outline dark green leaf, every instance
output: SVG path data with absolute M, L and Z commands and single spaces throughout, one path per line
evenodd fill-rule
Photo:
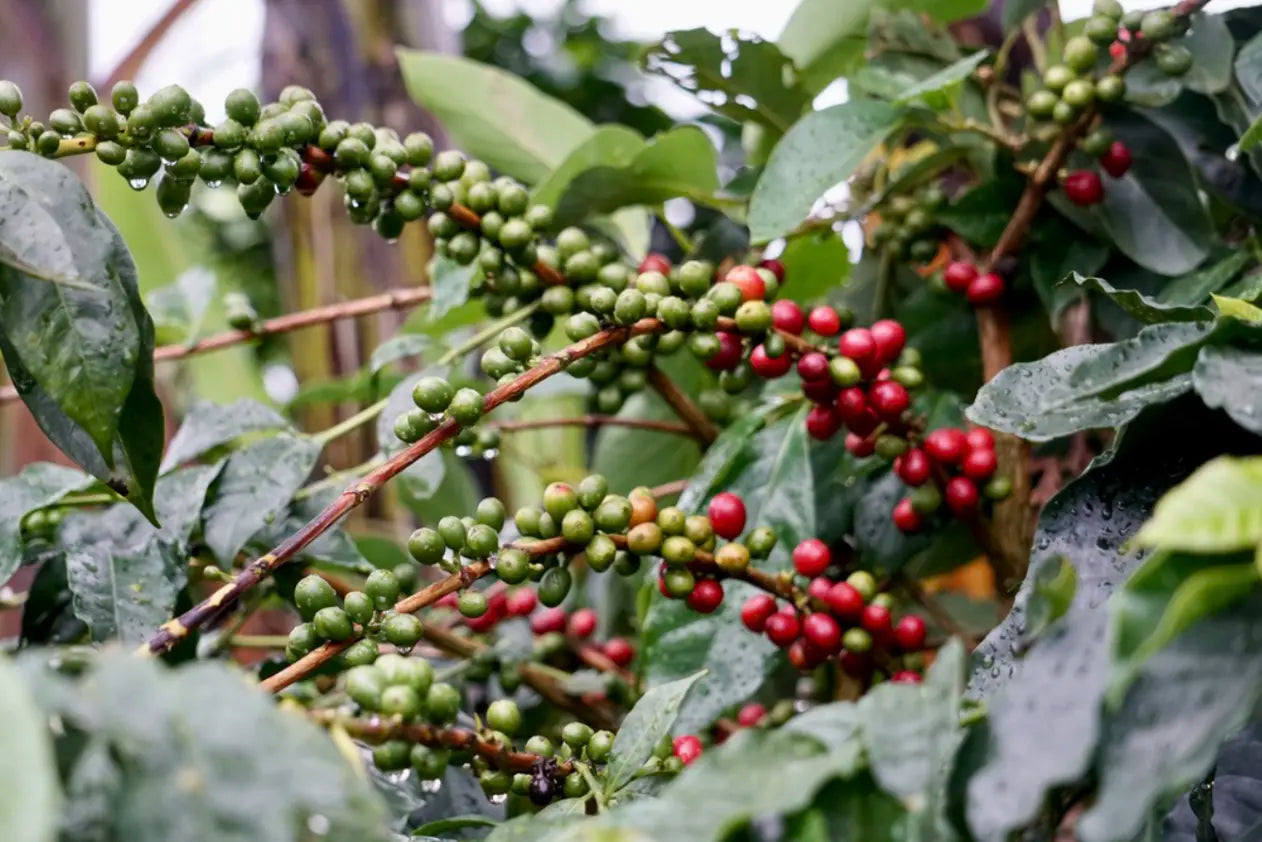
M 385 341 L 374 350 L 369 360 L 368 369 L 371 374 L 375 375 L 391 364 L 400 360 L 421 355 L 432 346 L 433 340 L 428 335 L 411 333 L 400 333 Z
M 592 123 L 568 105 L 539 91 L 526 81 L 502 69 L 457 56 L 404 49 L 396 51 L 403 78 L 412 99 L 437 117 L 457 145 L 470 155 L 485 161 L 493 168 L 528 184 L 540 183 L 567 155 L 593 133 Z
M 391 839 L 383 804 L 316 725 L 277 707 L 271 698 L 243 681 L 238 673 L 223 663 L 197 662 L 172 671 L 153 659 L 140 659 L 117 651 L 99 653 L 82 681 L 56 675 L 39 657 L 27 660 L 24 671 L 46 718 L 57 717 L 67 726 L 57 740 L 70 742 L 81 731 L 106 744 L 119 779 L 109 802 L 108 824 L 89 828 L 96 838 L 120 838 L 133 842 L 208 839 L 230 842 L 303 839 L 315 821 L 328 842 L 384 842 Z
M 970 190 L 948 206 L 939 210 L 936 221 L 952 230 L 970 242 L 983 246 L 993 246 L 998 240 L 1010 218 L 1010 210 L 1020 194 L 1022 188 L 1017 181 L 1009 179 L 1000 179 L 986 182 Z
M 667 77 L 684 90 L 696 95 L 707 105 L 739 122 L 756 121 L 777 136 L 787 131 L 799 118 L 809 102 L 810 94 L 798 86 L 791 62 L 774 43 L 732 31 L 724 36 L 699 28 L 671 32 L 658 44 L 651 47 L 645 58 L 645 70 Z
M 340 494 L 340 487 L 328 486 L 320 491 L 302 496 L 289 504 L 282 516 L 277 516 L 265 528 L 251 536 L 248 546 L 260 553 L 268 551 L 293 534 L 317 515 Z M 366 572 L 369 566 L 353 539 L 342 529 L 336 527 L 325 532 L 305 547 L 299 554 L 299 558 L 354 572 Z
M 208 489 L 218 476 L 223 462 L 212 465 L 198 465 L 175 471 L 160 477 L 156 485 L 155 504 L 163 539 L 182 547 L 186 547 L 193 531 L 201 519 L 201 511 Z
M 1240 48 L 1234 62 L 1234 67 L 1237 79 L 1245 94 L 1255 103 L 1262 103 L 1262 33 L 1254 36 Z
M 449 369 L 445 366 L 432 366 L 406 377 L 391 391 L 385 407 L 377 418 L 376 427 L 378 446 L 383 454 L 391 455 L 403 449 L 405 445 L 394 433 L 394 422 L 400 414 L 416 409 L 412 394 L 415 384 L 424 376 L 446 376 Z M 416 500 L 428 499 L 437 490 L 444 480 L 446 469 L 441 449 L 435 449 L 407 468 L 400 478 L 400 483 L 407 486 L 407 493 Z
M 1009 32 L 1018 27 L 1029 16 L 1045 7 L 1047 0 L 1006 0 L 1003 6 L 1002 15 L 1002 24 L 1005 32 Z
M 1165 818 L 1163 836 L 1153 838 L 1162 842 L 1201 842 L 1212 838 L 1208 831 L 1216 831 L 1220 840 L 1243 840 L 1262 827 L 1262 808 L 1257 798 L 1262 778 L 1262 725 L 1254 722 L 1222 744 L 1211 773 L 1212 779 L 1198 784 L 1182 797 Z
M 1224 91 L 1231 85 L 1235 44 L 1223 16 L 1199 13 L 1191 17 L 1192 29 L 1180 43 L 1193 54 L 1194 60 L 1190 69 L 1180 80 L 1187 88 L 1205 94 L 1214 94 Z
M 152 535 L 142 546 L 127 551 L 98 544 L 68 551 L 66 561 L 69 587 L 74 595 L 74 613 L 87 623 L 95 641 L 117 639 L 126 644 L 135 644 L 145 641 L 159 625 L 171 616 L 178 594 L 186 582 L 186 560 L 175 548 Z
M 861 770 L 866 762 L 860 712 L 853 702 L 834 702 L 812 708 L 792 718 L 781 729 L 785 731 L 798 733 L 811 737 L 825 745 L 834 761 L 838 774 L 849 776 Z
M 242 399 L 226 405 L 203 401 L 194 404 L 185 415 L 185 419 L 171 441 L 163 458 L 161 469 L 163 473 L 250 433 L 263 431 L 289 429 L 289 422 L 272 408 L 249 399 Z
M 0 581 L 7 582 L 23 562 L 23 546 L 20 527 L 23 517 L 29 512 L 55 503 L 68 493 L 85 488 L 91 484 L 91 478 L 76 469 L 48 463 L 35 463 L 26 467 L 18 476 L 0 479 Z
M 1066 287 L 1075 287 L 1100 293 L 1143 324 L 1154 324 L 1162 322 L 1189 321 L 1211 321 L 1215 315 L 1207 307 L 1166 304 L 1132 289 L 1117 289 L 1107 281 L 1096 277 L 1084 277 L 1075 271 L 1063 279 L 1059 285 Z
M 1262 405 L 1254 399 L 1262 385 L 1262 354 L 1250 350 L 1219 346 L 1206 346 L 1200 350 L 1192 375 L 1193 387 L 1208 407 L 1222 409 L 1239 425 L 1255 433 L 1262 434 Z
M 1129 104 L 1142 107 L 1157 108 L 1168 106 L 1179 97 L 1182 87 L 1179 79 L 1164 73 L 1157 67 L 1155 62 L 1141 62 L 1126 73 L 1127 87 L 1125 101 Z
M 411 836 L 426 836 L 471 828 L 492 827 L 498 826 L 499 822 L 484 815 L 469 815 L 455 816 L 428 822 L 412 831 Z
M 1204 269 L 1173 280 L 1163 288 L 1157 297 L 1162 301 L 1173 304 L 1186 305 L 1196 305 L 1208 302 L 1210 295 L 1221 291 L 1253 260 L 1251 253 L 1243 248 L 1233 251 L 1214 264 Z
M 1084 237 L 1066 221 L 1048 214 L 1046 221 L 1035 227 L 1025 251 L 1029 256 L 1028 270 L 1034 287 L 1048 314 L 1050 324 L 1057 324 L 1064 308 L 1080 297 L 1075 290 L 1063 282 L 1072 271 L 1093 274 L 1103 269 L 1111 254 L 1111 249 L 1094 238 Z
M 1213 762 L 1221 742 L 1247 722 L 1262 692 L 1262 629 L 1257 622 L 1262 600 L 1258 595 L 1229 609 L 1205 618 L 1148 661 L 1120 707 L 1109 713 L 1101 735 L 1097 774 L 1100 784 L 1093 805 L 1081 818 L 1076 829 L 1083 842 L 1098 842 L 1129 837 L 1140 829 L 1150 808 L 1161 799 L 1170 797 L 1200 780 Z
M 1191 388 L 1190 371 L 1196 351 L 1209 335 L 1210 327 L 1192 322 L 1151 325 L 1133 338 L 1119 343 L 1076 346 L 1060 350 L 1037 362 L 1013 364 L 981 388 L 967 415 L 973 422 L 1035 441 L 1043 441 L 1087 429 L 1119 426 L 1132 418 L 1146 406 L 1171 400 Z
M 805 235 L 791 239 L 779 258 L 785 266 L 786 280 L 779 292 L 779 297 L 789 298 L 802 303 L 808 303 L 825 296 L 844 285 L 850 274 L 851 265 L 849 248 L 840 236 L 830 230 L 816 234 Z
M 22 611 L 20 642 L 25 646 L 44 644 L 62 645 L 85 641 L 88 637 L 88 630 L 85 624 L 75 616 L 72 607 L 73 596 L 69 591 L 64 553 L 52 552 L 39 563 L 35 576 L 29 587 Z
M 254 443 L 232 454 L 226 462 L 218 479 L 211 490 L 210 499 L 203 512 L 205 541 L 218 561 L 229 567 L 237 553 L 254 534 L 283 512 L 297 491 L 311 474 L 322 447 L 310 439 L 281 434 Z
M 861 840 L 865 842 L 899 842 L 908 838 L 905 827 L 906 811 L 900 803 L 883 791 L 869 775 L 864 774 L 850 780 L 832 782 L 819 792 L 812 807 L 786 822 L 784 839 L 796 842 L 834 842 L 838 840 Z
M 790 232 L 806 218 L 816 200 L 829 189 L 848 178 L 899 123 L 901 112 L 888 104 L 877 101 L 854 100 L 806 115 L 796 123 L 774 149 L 751 198 L 749 221 L 752 239 L 756 242 L 765 242 Z
M 670 199 L 679 197 L 705 199 L 718 190 L 716 151 L 711 141 L 699 128 L 686 126 L 671 130 L 652 139 L 625 165 L 592 167 L 576 175 L 562 191 L 556 207 L 556 225 L 578 224 L 594 214 L 608 213 L 633 205 L 658 205 Z
M 465 303 L 469 300 L 470 286 L 475 274 L 478 270 L 476 263 L 465 266 L 447 257 L 437 255 L 432 259 L 429 270 L 433 295 L 427 311 L 429 321 L 434 322 Z
M 0 720 L 5 722 L 4 734 L 9 735 L 0 739 L 8 772 L 0 772 L 0 790 L 3 794 L 3 807 L 0 811 L 0 837 L 9 842 L 53 842 L 57 837 L 57 824 L 61 801 L 54 755 L 46 727 L 46 720 L 22 682 L 19 672 L 4 656 L 0 655 Z
M 1135 537 L 1137 544 L 1156 549 L 1197 553 L 1224 553 L 1251 549 L 1262 543 L 1262 457 L 1235 458 L 1224 456 L 1204 464 L 1185 481 L 1165 494 L 1157 504 L 1151 517 Z
M 651 755 L 661 739 L 669 734 L 685 698 L 695 683 L 705 675 L 703 670 L 688 677 L 653 687 L 636 702 L 617 731 L 610 760 L 604 774 L 606 796 L 612 795 L 626 785 Z

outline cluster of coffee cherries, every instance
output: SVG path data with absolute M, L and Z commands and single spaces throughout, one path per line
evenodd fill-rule
M 976 516 L 983 499 L 1002 500 L 1011 492 L 1010 479 L 997 474 L 998 464 L 993 436 L 988 429 L 977 427 L 967 430 L 949 427 L 932 430 L 925 435 L 919 447 L 913 447 L 894 460 L 894 474 L 915 490 L 895 505 L 892 515 L 895 525 L 905 533 L 921 531 L 927 520 L 944 506 L 955 518 L 966 519 Z
M 982 307 L 992 304 L 1002 298 L 1007 286 L 1002 275 L 994 271 L 982 272 L 974 263 L 964 260 L 954 260 L 944 268 L 942 276 L 943 284 L 948 291 L 965 295 L 969 302 L 976 307 Z
M 422 639 L 421 621 L 413 615 L 393 611 L 405 584 L 411 585 L 412 576 L 401 576 L 399 570 L 375 569 L 367 577 L 362 590 L 352 591 L 339 598 L 333 587 L 322 577 L 314 574 L 302 578 L 294 587 L 293 602 L 303 621 L 290 631 L 285 655 L 293 662 L 325 642 L 341 642 L 354 638 L 357 626 L 364 636 L 341 653 L 339 662 L 345 667 L 374 662 L 379 652 L 378 641 L 408 652 Z
M 927 262 L 933 259 L 938 252 L 940 240 L 938 224 L 935 219 L 935 212 L 945 204 L 945 192 L 936 184 L 931 183 L 920 188 L 913 194 L 894 195 L 879 207 L 880 221 L 872 231 L 871 238 L 874 246 L 891 248 L 898 256 L 920 262 Z
M 1107 129 L 1099 128 L 1082 139 L 1080 146 L 1084 152 L 1096 158 L 1101 169 L 1112 178 L 1121 178 L 1129 171 L 1133 162 L 1133 156 L 1128 146 L 1122 141 L 1113 139 Z M 1067 173 L 1061 184 L 1067 198 L 1076 205 L 1086 207 L 1102 202 L 1105 195 L 1104 184 L 1098 173 L 1089 169 L 1078 169 Z

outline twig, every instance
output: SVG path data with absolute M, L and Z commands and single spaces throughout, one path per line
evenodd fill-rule
M 647 379 L 649 383 L 688 427 L 696 439 L 704 445 L 710 445 L 718 436 L 718 431 L 705 414 L 687 395 L 683 393 L 669 377 L 654 365 L 648 369 Z
M 388 481 L 425 455 L 456 435 L 463 428 L 453 419 L 447 419 L 431 432 L 375 469 L 362 480 L 349 486 L 319 514 L 269 553 L 253 561 L 233 580 L 196 606 L 164 624 L 154 636 L 141 648 L 141 652 L 158 653 L 168 651 L 217 614 L 223 606 L 237 599 L 335 525 L 342 517 L 365 501 Z M 488 413 L 500 405 L 524 394 L 532 387 L 561 371 L 572 362 L 636 336 L 660 331 L 665 326 L 657 319 L 644 319 L 631 326 L 607 329 L 544 358 L 536 366 L 484 396 L 483 411 Z
M 486 426 L 504 433 L 509 433 L 565 426 L 597 427 L 608 426 L 616 426 L 657 431 L 682 435 L 693 435 L 691 428 L 681 423 L 605 415 L 591 414 L 574 417 L 517 421 L 494 422 Z
M 358 299 L 327 305 L 285 315 L 264 321 L 254 331 L 229 330 L 193 343 L 162 346 L 154 350 L 154 362 L 178 359 L 230 347 L 269 336 L 281 334 L 342 319 L 372 314 L 389 310 L 405 309 L 431 300 L 431 291 L 427 286 L 397 289 Z M 0 403 L 17 400 L 19 396 L 13 386 L 5 386 L 0 391 Z
M 947 611 L 921 587 L 920 583 L 909 577 L 900 575 L 896 577 L 896 584 L 932 618 L 934 622 L 949 634 L 959 638 L 967 645 L 970 650 L 976 645 L 976 637 L 966 629 Z

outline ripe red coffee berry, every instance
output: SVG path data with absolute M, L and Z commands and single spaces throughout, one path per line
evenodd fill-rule
M 715 371 L 724 371 L 736 368 L 742 360 L 743 350 L 741 340 L 738 334 L 726 331 L 719 331 L 716 335 L 720 342 L 720 348 L 719 352 L 706 361 L 706 366 Z
M 554 632 L 562 632 L 566 626 L 566 612 L 562 607 L 545 608 L 545 609 L 533 615 L 530 620 L 531 629 L 534 634 L 539 635 Z
M 923 524 L 921 516 L 915 509 L 910 498 L 902 498 L 895 506 L 892 512 L 892 519 L 898 529 L 905 533 L 913 533 L 919 530 Z
M 693 590 L 687 598 L 687 603 L 690 608 L 702 614 L 709 614 L 718 608 L 723 599 L 724 593 L 722 586 L 716 579 L 700 579 L 696 584 Z
M 828 614 L 820 613 L 812 613 L 805 618 L 802 624 L 802 633 L 807 642 L 821 652 L 829 655 L 837 653 L 840 649 L 841 643 L 841 630 L 835 619 Z
M 631 643 L 624 638 L 614 637 L 605 642 L 602 648 L 603 654 L 620 667 L 627 667 L 634 658 L 635 652 Z
M 840 352 L 855 361 L 863 368 L 876 360 L 877 350 L 877 345 L 870 331 L 866 328 L 853 328 L 843 333 L 838 342 Z
M 854 433 L 847 433 L 845 440 L 845 447 L 848 452 L 855 456 L 860 458 L 872 455 L 875 451 L 875 440 L 870 438 L 866 438 Z
M 570 636 L 579 639 L 586 639 L 595 631 L 598 619 L 595 611 L 589 608 L 583 608 L 575 611 L 568 619 L 567 630 Z
M 707 510 L 707 515 L 715 532 L 718 536 L 728 540 L 735 540 L 744 530 L 746 522 L 746 510 L 743 500 L 736 494 L 729 492 L 722 492 L 710 500 Z
M 812 669 L 819 665 L 821 653 L 809 646 L 805 640 L 797 639 L 789 647 L 787 653 L 788 660 L 795 669 L 804 672 Z
M 668 258 L 664 255 L 660 253 L 650 253 L 644 259 L 639 267 L 638 272 L 642 274 L 648 272 L 657 272 L 663 274 L 668 274 L 671 268 L 671 264 Z
M 844 389 L 839 393 L 837 400 L 837 408 L 843 420 L 848 424 L 863 416 L 868 407 L 867 393 L 860 387 L 855 386 Z
M 833 582 L 822 576 L 817 576 L 808 583 L 807 590 L 808 596 L 816 600 L 826 601 L 832 587 Z
M 743 706 L 739 711 L 737 716 L 737 720 L 740 725 L 744 727 L 753 727 L 760 723 L 766 714 L 766 708 L 762 704 L 756 703 L 750 703 Z
M 879 639 L 889 634 L 892 628 L 892 618 L 889 609 L 877 604 L 869 604 L 864 607 L 861 620 L 862 626 L 875 637 Z
M 743 605 L 741 611 L 741 618 L 744 625 L 752 632 L 759 633 L 763 632 L 769 619 L 776 613 L 776 603 L 773 597 L 767 594 L 757 594 L 748 598 Z
M 841 416 L 833 406 L 815 404 L 808 412 L 805 423 L 808 434 L 813 438 L 820 441 L 825 441 L 832 438 L 841 428 L 842 424 Z
M 834 403 L 838 395 L 838 391 L 834 383 L 829 380 L 818 380 L 814 381 L 803 381 L 802 388 L 804 396 L 815 403 L 823 405 L 830 405 Z
M 806 324 L 806 317 L 798 304 L 790 299 L 779 299 L 772 306 L 772 318 L 773 326 L 780 330 L 793 335 L 800 335 Z
M 791 612 L 780 611 L 770 616 L 765 622 L 764 630 L 769 640 L 781 648 L 789 646 L 798 638 L 800 631 L 800 624 L 796 616 Z
M 864 604 L 863 596 L 856 588 L 845 582 L 840 582 L 833 585 L 827 598 L 827 602 L 834 613 L 844 621 L 851 623 L 858 622 L 862 615 Z
M 967 447 L 974 450 L 979 449 L 994 449 L 994 441 L 992 433 L 988 429 L 981 427 L 974 427 L 967 431 L 965 435 Z
M 1129 148 L 1121 141 L 1114 141 L 1109 148 L 1099 159 L 1100 167 L 1113 178 L 1120 178 L 1130 169 L 1133 159 Z
M 537 595 L 532 587 L 522 587 L 509 594 L 506 600 L 506 612 L 508 616 L 529 616 L 537 604 Z
M 780 260 L 772 258 L 762 260 L 759 264 L 759 267 L 771 271 L 778 281 L 783 282 L 785 277 L 785 269 L 784 265 Z
M 962 473 L 967 477 L 974 480 L 987 480 L 996 472 L 998 465 L 997 457 L 994 450 L 988 449 L 972 449 L 964 458 L 961 464 Z
M 1075 204 L 1081 206 L 1089 206 L 1100 203 L 1104 197 L 1103 185 L 1098 174 L 1088 170 L 1080 170 L 1071 173 L 1066 177 L 1063 186 L 1066 196 Z
M 859 679 L 865 678 L 872 672 L 872 661 L 868 653 L 859 653 L 846 650 L 841 653 L 839 663 L 846 674 Z
M 945 286 L 950 290 L 957 293 L 964 293 L 972 281 L 979 276 L 978 270 L 973 264 L 966 261 L 953 261 L 945 268 L 943 276 Z
M 894 629 L 894 637 L 899 647 L 906 652 L 918 651 L 923 648 L 926 637 L 926 625 L 923 619 L 917 615 L 907 615 L 899 620 Z
M 965 293 L 970 303 L 976 306 L 988 305 L 1000 299 L 1004 292 L 1006 284 L 1001 276 L 995 273 L 987 273 L 976 278 L 970 283 Z
M 956 428 L 940 428 L 930 432 L 924 439 L 923 448 L 929 457 L 934 461 L 945 465 L 957 463 L 964 455 L 966 450 L 966 439 L 964 433 Z
M 884 319 L 873 323 L 868 329 L 877 347 L 877 354 L 882 363 L 889 363 L 895 360 L 904 348 L 906 340 L 906 333 L 903 327 L 899 322 L 889 319 Z
M 841 318 L 835 309 L 829 306 L 821 305 L 812 309 L 807 318 L 807 323 L 811 330 L 820 336 L 829 337 L 836 335 L 841 330 Z
M 787 374 L 793 363 L 790 355 L 786 352 L 777 357 L 768 357 L 764 344 L 759 344 L 752 351 L 749 359 L 750 365 L 755 374 L 765 379 L 775 379 Z
M 971 479 L 962 476 L 953 477 L 947 482 L 944 493 L 944 499 L 949 509 L 957 516 L 962 517 L 973 513 L 978 505 L 979 496 L 977 486 Z
M 890 679 L 890 683 L 903 684 L 917 684 L 922 683 L 922 677 L 916 672 L 909 670 L 901 670 L 894 673 Z
M 723 280 L 738 287 L 742 293 L 743 301 L 762 300 L 766 297 L 766 284 L 754 266 L 738 265 L 729 270 Z
M 703 749 L 700 739 L 693 735 L 683 735 L 673 739 L 673 753 L 685 766 L 689 765 L 702 755 Z
M 861 437 L 869 437 L 877 428 L 880 424 L 880 418 L 873 409 L 869 406 L 862 413 L 848 421 L 847 425 L 850 431 Z
M 800 357 L 797 364 L 797 372 L 803 381 L 809 382 L 820 381 L 826 381 L 830 382 L 828 366 L 828 359 L 824 354 L 817 352 L 808 352 Z
M 896 463 L 895 470 L 897 474 L 904 483 L 914 487 L 922 485 L 929 479 L 931 471 L 930 459 L 924 451 L 918 448 L 913 448 L 904 453 Z
M 831 562 L 831 553 L 827 545 L 821 540 L 814 538 L 809 538 L 798 544 L 792 552 L 792 559 L 795 570 L 801 575 L 808 577 L 816 577 L 822 575 L 826 570 Z
M 905 387 L 896 381 L 889 380 L 874 383 L 868 390 L 868 401 L 874 410 L 885 420 L 892 421 L 898 419 L 910 405 L 910 397 Z

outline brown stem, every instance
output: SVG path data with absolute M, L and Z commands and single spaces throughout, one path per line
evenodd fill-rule
M 325 726 L 341 726 L 350 736 L 374 743 L 378 743 L 393 739 L 401 739 L 435 748 L 472 752 L 482 757 L 499 770 L 511 772 L 529 772 L 543 759 L 540 755 L 508 749 L 498 743 L 485 739 L 472 729 L 457 727 L 444 728 L 426 724 L 409 724 L 398 720 L 376 718 L 370 719 L 348 718 L 332 710 L 308 710 L 307 715 L 312 721 Z M 572 767 L 568 760 L 557 763 L 557 771 L 561 774 L 568 774 Z
M 651 488 L 652 496 L 659 498 L 667 497 L 679 494 L 689 485 L 689 479 L 680 479 Z
M 692 435 L 693 431 L 687 425 L 673 422 L 594 414 L 575 417 L 518 421 L 495 422 L 487 425 L 502 432 L 513 432 L 542 429 L 563 426 L 578 426 L 589 427 L 616 426 L 657 431 L 682 435 Z
M 710 445 L 718 436 L 718 431 L 705 414 L 668 376 L 655 366 L 648 368 L 647 381 L 689 428 L 696 439 L 704 445 Z
M 336 524 L 342 517 L 365 501 L 388 481 L 425 455 L 456 435 L 463 428 L 453 419 L 447 419 L 431 432 L 349 486 L 321 512 L 272 551 L 248 564 L 242 572 L 201 603 L 168 622 L 141 648 L 141 652 L 158 653 L 168 651 L 220 612 L 223 607 L 238 598 Z M 543 358 L 541 362 L 518 377 L 488 393 L 484 398 L 483 411 L 488 413 L 500 405 L 519 397 L 537 384 L 561 371 L 570 363 L 611 346 L 623 343 L 634 336 L 658 332 L 665 327 L 657 319 L 644 319 L 631 326 L 607 329 Z
M 949 634 L 959 638 L 970 650 L 976 645 L 976 638 L 966 629 L 947 611 L 921 587 L 920 583 L 909 577 L 899 575 L 896 580 L 899 587 L 932 618 L 935 623 Z
M 358 299 L 331 304 L 285 315 L 264 321 L 253 331 L 231 330 L 210 336 L 191 344 L 175 344 L 155 348 L 154 361 L 173 360 L 218 350 L 266 337 L 285 333 L 338 320 L 372 314 L 389 310 L 406 309 L 431 300 L 431 290 L 426 287 L 412 287 L 392 290 Z M 18 399 L 18 392 L 11 386 L 0 387 L 0 404 Z

